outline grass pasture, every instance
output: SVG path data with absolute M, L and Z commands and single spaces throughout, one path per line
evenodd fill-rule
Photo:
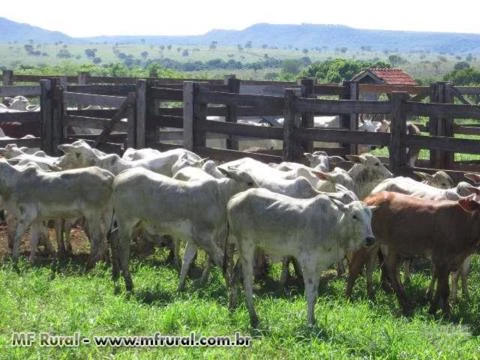
M 446 320 L 427 315 L 428 304 L 423 296 L 429 281 L 428 269 L 415 273 L 407 290 L 417 301 L 416 311 L 411 318 L 401 317 L 395 296 L 379 290 L 374 300 L 367 299 L 363 277 L 355 286 L 353 300 L 349 301 L 344 297 L 345 279 L 337 278 L 322 281 L 316 309 L 317 326 L 306 327 L 306 305 L 301 284 L 290 282 L 287 295 L 278 287 L 279 267 L 274 265 L 266 282 L 256 284 L 255 301 L 261 324 L 259 330 L 251 330 L 242 292 L 240 307 L 232 313 L 228 312 L 226 289 L 220 273 L 216 268 L 207 285 L 202 287 L 194 280 L 200 270 L 196 268 L 183 293 L 177 293 L 178 273 L 173 267 L 165 263 L 166 254 L 158 250 L 154 256 L 132 261 L 132 274 L 136 292 L 131 295 L 123 293 L 115 295 L 108 265 L 100 264 L 91 272 L 84 274 L 82 262 L 75 258 L 52 267 L 50 259 L 34 267 L 22 258 L 16 269 L 7 259 L 0 267 L 0 359 L 126 359 L 195 358 L 294 358 L 336 359 L 353 358 L 405 359 L 477 359 L 480 355 L 480 320 L 479 316 L 480 298 L 480 260 L 474 258 L 470 284 L 471 300 L 467 301 L 460 296 L 460 301 L 454 305 L 452 319 Z M 41 347 L 37 341 L 30 347 L 12 346 L 13 332 L 33 332 L 38 337 L 42 331 L 58 335 L 72 335 L 78 331 L 83 339 L 106 335 L 137 335 L 148 336 L 156 333 L 185 336 L 193 332 L 200 336 L 232 336 L 236 333 L 253 338 L 251 347 L 150 347 L 146 348 L 81 345 L 77 347 Z M 375 285 L 379 285 L 379 272 L 375 276 Z

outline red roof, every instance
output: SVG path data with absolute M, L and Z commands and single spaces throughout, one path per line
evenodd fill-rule
M 371 68 L 366 71 L 373 73 L 376 76 L 382 80 L 387 84 L 398 85 L 417 85 L 415 80 L 409 75 L 400 69 L 388 68 Z

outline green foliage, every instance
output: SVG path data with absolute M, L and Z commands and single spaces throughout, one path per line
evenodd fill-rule
M 444 78 L 445 81 L 450 81 L 456 85 L 480 85 L 480 71 L 474 69 L 470 67 L 466 67 L 468 68 L 464 68 L 457 70 L 455 70 L 445 75 Z
M 372 62 L 356 60 L 351 60 L 342 58 L 338 58 L 333 60 L 328 60 L 324 62 L 317 62 L 312 64 L 301 72 L 300 77 L 311 77 L 316 78 L 318 82 L 335 83 L 339 83 L 346 80 L 350 80 L 351 78 L 362 70 L 369 67 L 385 67 L 390 68 L 389 64 L 380 61 Z

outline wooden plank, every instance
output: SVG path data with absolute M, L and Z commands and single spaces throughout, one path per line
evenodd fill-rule
M 399 91 L 406 92 L 410 94 L 425 94 L 425 95 L 429 93 L 429 86 L 403 85 L 381 84 L 359 84 L 360 89 L 360 93 L 378 93 L 376 94 L 386 93 L 388 94 L 394 91 Z
M 0 125 L 1 127 L 1 123 L 8 122 L 19 122 L 24 124 L 40 122 L 41 120 L 41 114 L 38 110 L 34 112 L 14 112 L 0 113 Z
M 318 84 L 314 86 L 314 94 L 317 96 L 322 96 L 322 95 L 326 96 L 331 95 L 342 96 L 347 94 L 348 90 L 343 85 L 329 84 Z
M 70 115 L 66 117 L 66 124 L 70 126 L 75 126 L 84 128 L 97 129 L 104 129 L 107 124 L 111 122 L 111 119 L 106 118 L 102 118 L 81 116 L 74 116 Z M 112 131 L 117 131 L 128 132 L 128 124 L 125 122 L 117 122 L 114 126 Z
M 385 133 L 363 132 L 340 129 L 332 129 L 312 128 L 310 129 L 298 129 L 296 132 L 297 139 L 301 139 L 325 142 L 340 142 L 362 144 L 382 145 L 385 146 L 389 144 L 391 134 Z
M 195 126 L 194 121 L 195 121 L 194 114 L 194 106 L 196 91 L 198 84 L 188 81 L 184 82 L 183 97 L 183 119 L 184 139 L 183 144 L 186 149 L 193 151 L 195 146 L 194 137 Z
M 234 105 L 241 106 L 254 106 L 262 108 L 269 109 L 268 112 L 272 109 L 278 110 L 279 109 L 283 109 L 284 103 L 283 105 L 284 99 L 280 97 L 266 96 L 247 95 L 235 94 L 219 92 L 212 92 L 201 89 L 199 93 L 199 101 L 203 103 L 216 104 Z
M 13 97 L 18 95 L 27 96 L 25 97 L 34 96 L 40 96 L 41 92 L 40 86 L 36 85 L 34 86 L 6 86 L 0 87 L 0 96 L 3 97 L 10 96 L 8 97 Z
M 183 101 L 183 90 L 181 89 L 162 88 L 158 87 L 152 87 L 150 90 L 151 92 L 150 96 L 153 98 L 159 99 L 167 101 Z
M 314 112 L 321 113 L 325 115 L 333 115 L 342 114 L 359 113 L 382 114 L 387 114 L 391 112 L 391 103 L 388 101 L 367 101 L 345 100 L 331 100 L 317 99 L 297 98 L 295 101 L 295 107 L 297 112 Z
M 407 104 L 407 111 L 408 115 L 415 116 L 430 116 L 441 117 L 466 118 L 471 118 L 480 119 L 480 108 L 476 106 L 453 104 L 427 103 L 422 103 L 412 102 L 408 101 Z
M 16 139 L 0 140 L 0 147 L 4 147 L 9 144 L 15 143 L 18 147 L 25 146 L 37 148 L 41 148 L 42 146 L 42 139 L 40 138 L 33 138 L 31 139 Z
M 408 93 L 404 92 L 393 92 L 391 97 L 392 107 L 391 137 L 391 139 L 389 146 L 389 160 L 390 167 L 395 174 L 400 168 L 407 166 L 407 153 L 406 146 L 403 139 L 407 132 L 406 121 L 407 121 L 406 108 L 404 105 L 408 98 Z
M 268 127 L 251 125 L 236 123 L 227 123 L 218 121 L 208 120 L 199 121 L 198 125 L 203 131 L 208 132 L 226 134 L 234 136 L 242 136 L 254 138 L 262 138 L 282 140 L 284 139 L 283 134 L 283 128 L 278 128 Z
M 65 108 L 64 107 L 65 105 L 63 101 L 63 88 L 61 85 L 61 79 L 52 79 L 52 89 L 53 105 L 52 118 L 53 125 L 52 129 L 53 133 L 52 142 L 52 150 L 51 155 L 58 156 L 62 153 L 58 148 L 58 145 L 64 143 L 64 139 L 66 134 L 66 128 L 64 125 Z
M 113 107 L 118 107 L 125 101 L 126 97 L 120 96 L 103 95 L 93 94 L 89 94 L 70 92 L 64 92 L 64 102 L 72 102 L 85 104 L 92 105 L 104 106 Z
M 463 139 L 435 136 L 429 136 L 409 135 L 404 138 L 404 140 L 407 146 L 416 146 L 425 149 L 436 150 L 451 151 L 459 153 L 463 153 L 480 154 L 480 141 L 477 140 Z
M 166 127 L 183 128 L 183 116 L 170 116 L 156 115 L 153 115 L 149 116 L 149 123 L 152 123 L 153 127 L 161 126 L 162 127 Z
M 53 104 L 52 87 L 53 81 L 48 79 L 40 80 L 41 93 L 40 102 L 41 109 L 40 112 L 42 127 L 42 144 L 41 149 L 45 151 L 47 154 L 52 155 L 53 153 L 52 145 L 53 143 Z
M 135 96 L 130 92 L 123 104 L 119 108 L 116 114 L 112 118 L 109 122 L 105 123 L 105 125 L 101 133 L 97 138 L 94 143 L 94 147 L 98 147 L 100 144 L 105 143 L 107 138 L 112 135 L 111 133 L 116 125 L 119 124 L 121 119 L 125 118 L 127 110 L 132 106 L 135 101 Z
M 235 76 L 231 76 L 224 80 L 228 88 L 228 92 L 231 93 L 239 94 L 241 85 L 239 80 Z M 228 123 L 236 123 L 238 118 L 238 106 L 234 105 L 230 105 L 226 107 L 225 122 Z M 234 139 L 232 137 L 228 137 L 226 141 L 226 149 L 238 150 L 239 146 L 238 142 Z M 208 108 L 207 111 L 208 114 Z
M 145 80 L 138 80 L 137 82 L 136 97 L 135 101 L 136 115 L 136 123 L 135 138 L 136 136 L 135 147 L 138 148 L 144 148 L 146 141 L 147 115 L 148 103 L 147 105 L 148 97 L 148 93 L 149 83 Z
M 78 116 L 96 117 L 103 118 L 112 118 L 117 111 L 117 109 L 99 109 L 91 110 L 87 109 L 81 110 L 74 109 L 68 110 L 67 108 L 67 115 Z
M 294 89 L 286 89 L 285 92 L 284 104 L 285 104 L 284 114 L 283 139 L 283 157 L 285 161 L 297 161 L 299 144 L 296 136 L 295 136 L 300 124 L 300 121 L 297 121 L 295 107 L 295 103 L 296 97 Z M 305 140 L 309 141 L 311 140 L 303 139 L 305 143 Z
M 109 84 L 97 84 L 93 85 L 68 85 L 66 89 L 69 92 L 83 93 L 96 94 L 106 95 L 127 96 L 129 92 L 135 91 L 135 86 L 126 84 L 117 85 Z

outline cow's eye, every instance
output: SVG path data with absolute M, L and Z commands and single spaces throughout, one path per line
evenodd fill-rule
M 380 166 L 380 163 L 376 163 L 375 166 Z
M 357 215 L 353 215 L 353 219 L 358 220 L 358 219 Z
M 254 185 L 254 183 L 252 182 L 248 182 L 247 185 L 249 187 L 253 187 Z

